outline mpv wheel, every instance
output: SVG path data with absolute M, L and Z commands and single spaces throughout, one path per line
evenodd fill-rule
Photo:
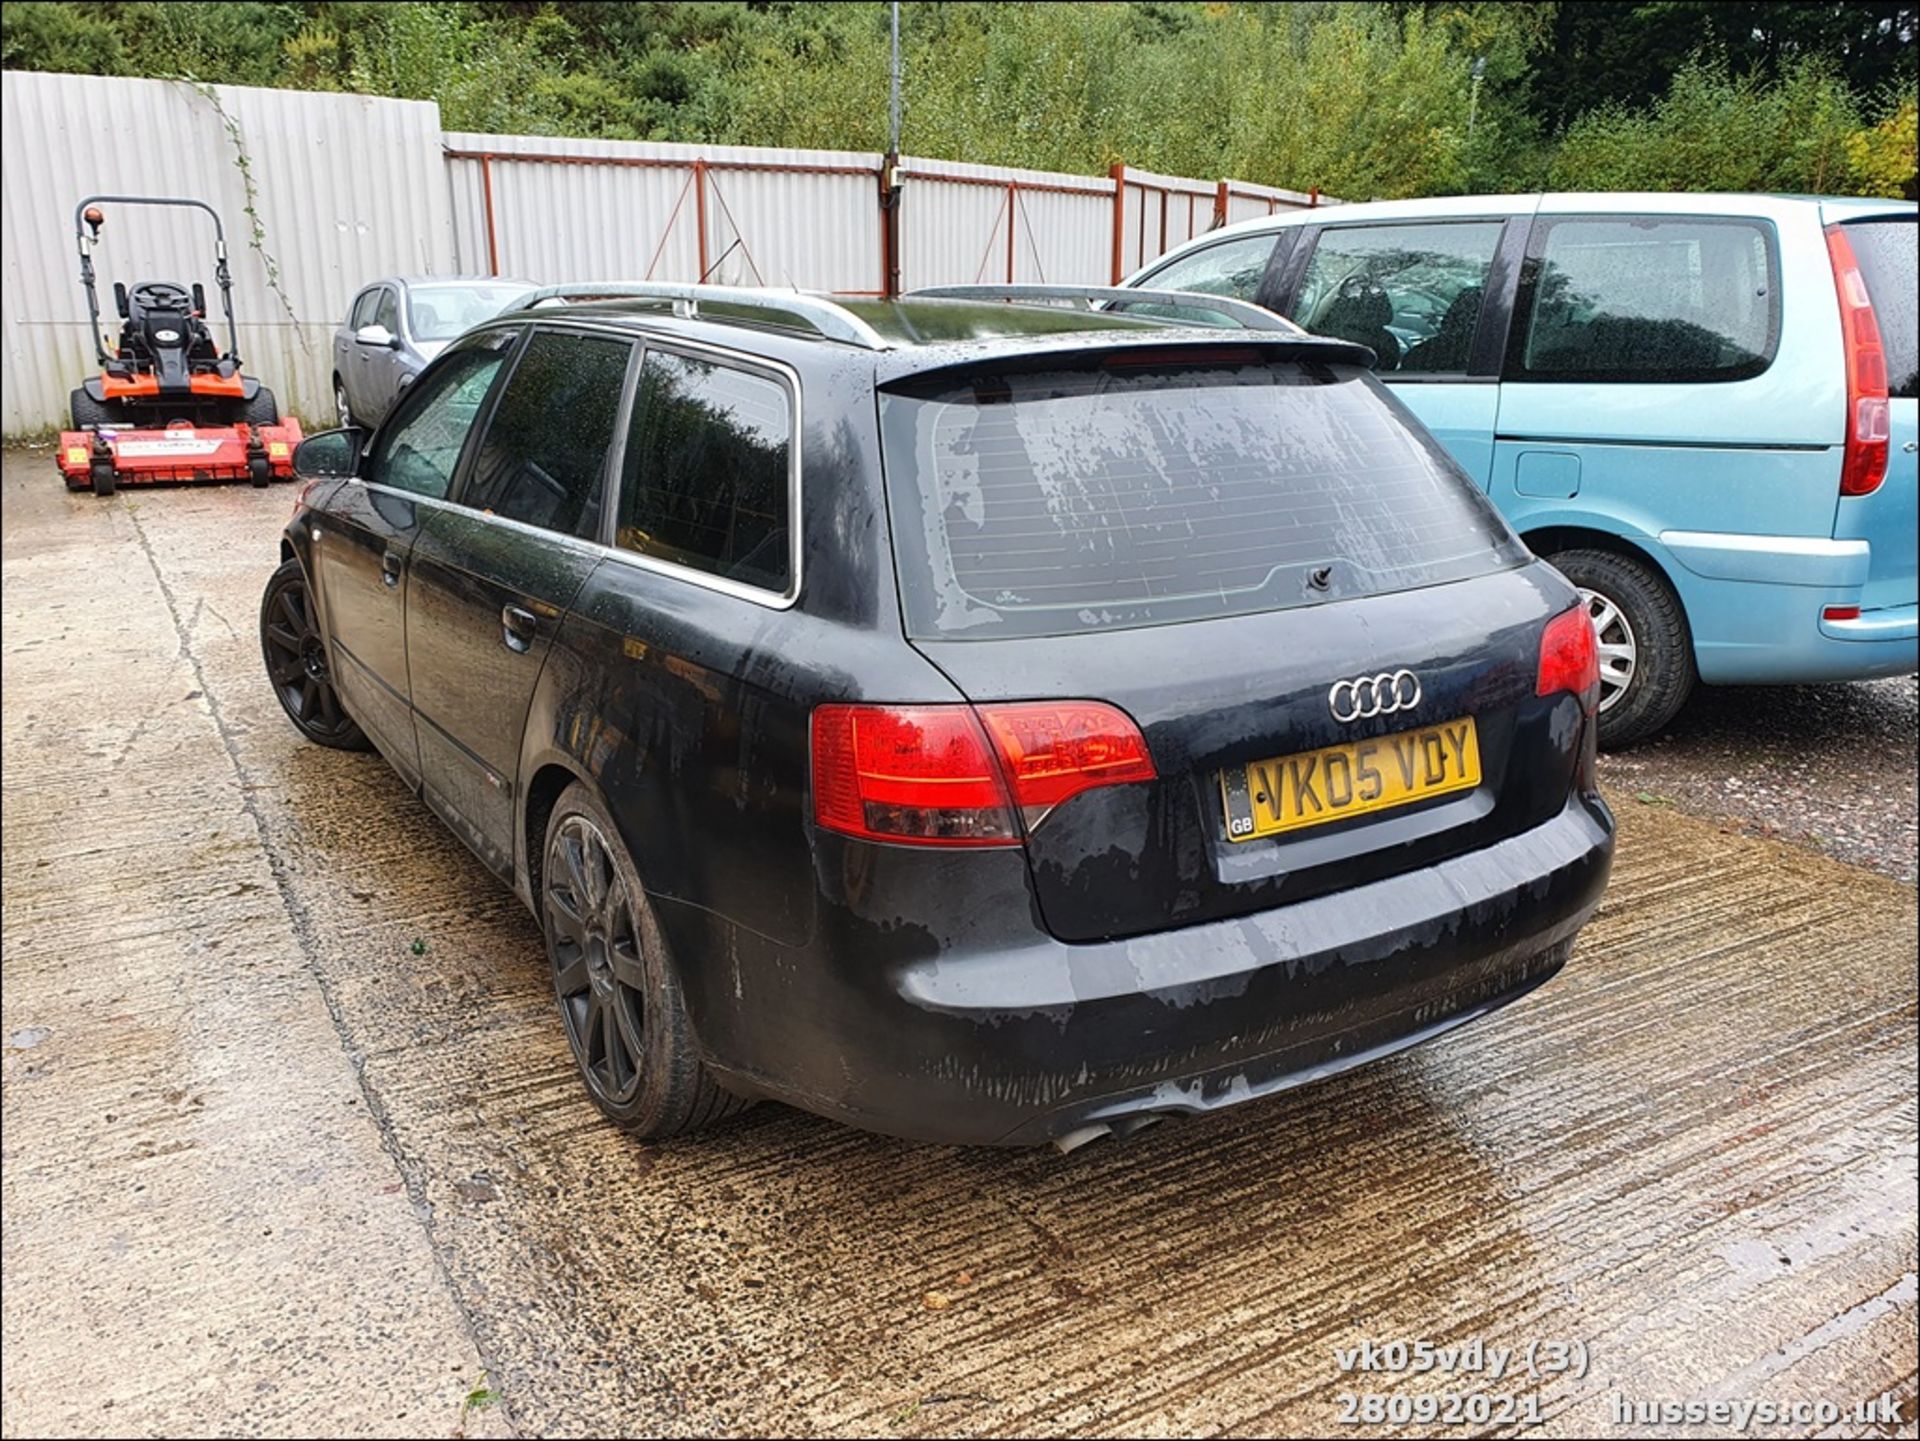
M 327 657 L 304 574 L 298 560 L 288 560 L 273 573 L 263 597 L 260 618 L 261 643 L 268 675 L 284 710 L 305 739 L 342 750 L 368 750 L 368 739 L 342 708 L 331 681 Z
M 746 1102 L 719 1088 L 701 1063 L 662 933 L 613 821 L 591 791 L 576 782 L 563 793 L 549 820 L 541 874 L 541 914 L 560 1012 L 577 1066 L 596 1105 L 616 1123 L 642 1137 L 665 1137 L 696 1130 L 745 1108 Z
M 348 396 L 343 382 L 336 376 L 334 383 L 334 392 L 338 425 L 342 428 L 349 428 L 355 423 L 350 411 Z
M 1592 615 L 1598 640 L 1601 677 L 1599 744 L 1606 749 L 1624 749 L 1657 734 L 1674 718 L 1696 682 L 1689 632 L 1677 596 L 1652 568 L 1630 557 L 1601 550 L 1567 550 L 1548 558 L 1579 590 Z

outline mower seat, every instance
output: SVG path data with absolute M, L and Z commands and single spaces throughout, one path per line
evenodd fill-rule
M 183 286 L 150 283 L 134 287 L 129 299 L 128 317 L 121 334 L 122 357 L 151 365 L 163 388 L 186 385 L 191 371 L 213 366 L 220 358 L 206 324 L 193 312 L 191 297 Z

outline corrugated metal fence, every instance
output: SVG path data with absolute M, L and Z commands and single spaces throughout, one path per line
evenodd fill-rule
M 11 435 L 65 423 L 69 390 L 96 370 L 74 244 L 73 206 L 88 194 L 172 195 L 203 199 L 220 212 L 226 225 L 243 359 L 294 411 L 318 418 L 331 416 L 330 337 L 337 316 L 360 282 L 379 274 L 453 269 L 453 234 L 437 106 L 430 103 L 224 86 L 199 90 L 182 83 L 9 72 L 0 77 L 0 225 L 3 229 L 4 432 Z M 202 212 L 109 209 L 97 257 L 105 318 L 112 322 L 112 279 L 205 282 L 214 312 L 212 226 Z
M 208 200 L 226 219 L 244 359 L 290 409 L 322 425 L 331 419 L 331 333 L 354 293 L 371 278 L 400 273 L 513 275 L 540 282 L 654 278 L 884 294 L 890 266 L 880 200 L 884 157 L 877 154 L 443 133 L 432 102 L 9 71 L 0 78 L 0 154 L 4 160 L 4 428 L 10 436 L 63 424 L 69 390 L 95 368 L 74 249 L 72 206 L 88 193 L 171 194 Z M 902 157 L 898 269 L 900 287 L 992 280 L 1111 283 L 1191 236 L 1231 221 L 1322 202 L 1315 195 L 1248 184 L 1161 176 L 1116 165 L 1105 178 Z M 111 214 L 97 258 L 106 309 L 113 278 L 212 282 L 212 229 L 198 212 L 122 211 Z

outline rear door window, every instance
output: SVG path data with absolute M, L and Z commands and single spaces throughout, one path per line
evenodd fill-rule
M 882 398 L 882 430 L 896 550 L 909 633 L 918 638 L 1050 635 L 1252 613 L 1439 583 L 1523 563 L 1526 554 L 1480 492 L 1381 385 L 1356 368 L 1262 359 L 1252 348 L 1230 363 L 1181 364 L 1120 355 L 1082 369 L 935 378 L 893 386 Z
M 793 399 L 787 385 L 771 376 L 708 359 L 649 349 L 644 359 L 623 466 L 615 545 L 643 556 L 779 595 L 791 594 L 795 581 L 792 559 L 793 447 Z
M 591 539 L 599 535 L 606 463 L 615 437 L 616 419 L 634 346 L 624 341 L 569 333 L 536 331 L 515 365 L 489 421 L 460 500 L 471 507 L 542 528 Z
M 1772 229 L 1758 222 L 1700 217 L 1542 218 L 1535 221 L 1507 366 L 1507 379 L 1639 383 L 1732 381 L 1758 375 L 1769 366 L 1777 344 L 1779 304 Z
M 1890 396 L 1897 398 L 1916 398 L 1917 352 L 1916 330 L 1920 323 L 1920 224 L 1910 218 L 1848 223 L 1844 229 L 1864 276 L 1885 351 Z
M 1311 332 L 1359 342 L 1375 350 L 1378 372 L 1386 374 L 1460 374 L 1466 372 L 1488 275 L 1504 226 L 1500 220 L 1330 227 L 1321 231 L 1292 310 L 1293 318 Z

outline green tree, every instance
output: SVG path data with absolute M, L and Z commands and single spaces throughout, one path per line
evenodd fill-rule
M 1542 184 L 1897 189 L 1909 183 L 1917 0 L 1817 0 L 1804 4 L 1651 0 L 1525 4 L 1483 0 L 1307 0 L 1289 5 L 1165 0 L 1060 3 L 912 0 L 902 6 L 906 75 L 905 149 L 923 155 L 1096 174 L 1116 160 L 1167 173 L 1241 178 L 1354 198 L 1539 188 Z M 871 0 L 752 0 L 748 3 L 588 0 L 303 0 L 300 4 L 247 0 L 4 0 L 6 66 L 18 68 L 155 75 L 433 99 L 448 129 L 878 150 L 887 139 L 888 6 Z
M 1588 0 L 1555 7 L 1551 39 L 1537 54 L 1533 90 L 1537 116 L 1555 133 L 1584 113 L 1608 106 L 1644 107 L 1666 93 L 1693 55 L 1709 53 L 1723 57 L 1731 73 L 1775 81 L 1806 60 L 1823 58 L 1855 95 L 1875 94 L 1890 83 L 1911 94 L 1915 84 L 1915 38 L 1920 26 L 1920 6 L 1905 0 L 1781 0 L 1778 4 L 1735 0 L 1642 0 L 1638 3 Z
M 1898 182 L 1913 175 L 1911 150 L 1906 157 L 1905 175 L 1893 180 L 1872 168 L 1888 164 L 1884 152 L 1854 138 L 1864 133 L 1858 104 L 1829 61 L 1811 58 L 1790 64 L 1777 83 L 1769 85 L 1756 74 L 1731 76 L 1723 60 L 1695 61 L 1680 72 L 1668 93 L 1646 110 L 1609 106 L 1574 121 L 1552 159 L 1550 178 L 1556 188 L 1807 192 L 1898 191 Z
M 107 75 L 127 74 L 126 54 L 116 22 L 99 12 L 99 7 L 70 3 L 29 3 L 25 0 L 6 0 L 0 7 L 0 64 L 9 69 Z

